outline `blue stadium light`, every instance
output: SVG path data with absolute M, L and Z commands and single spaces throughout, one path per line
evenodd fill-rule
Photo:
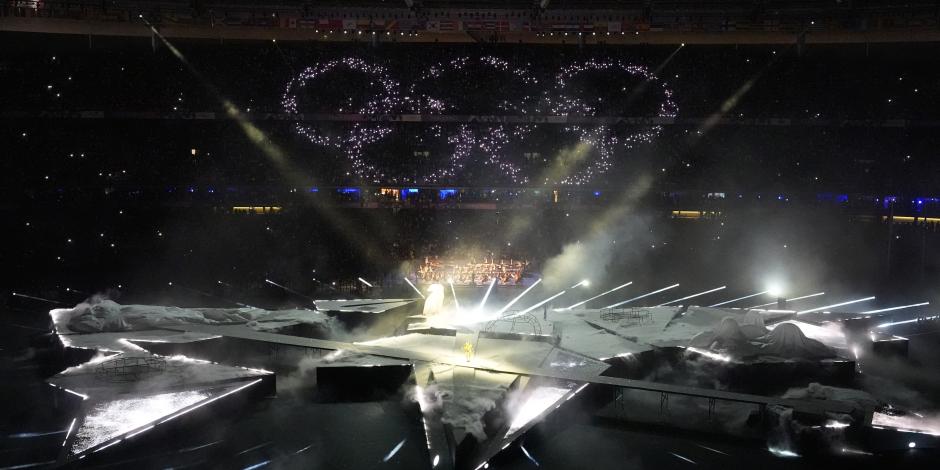
M 319 189 L 316 187 L 311 187 L 309 190 L 310 193 L 318 193 Z
M 358 194 L 360 190 L 357 188 L 341 188 L 337 190 L 337 191 L 343 194 Z

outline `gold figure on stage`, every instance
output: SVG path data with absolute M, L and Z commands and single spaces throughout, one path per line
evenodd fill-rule
M 473 346 L 470 341 L 467 341 L 463 346 L 463 350 L 466 356 L 467 363 L 468 362 L 470 362 L 472 358 L 474 350 L 473 351 Z

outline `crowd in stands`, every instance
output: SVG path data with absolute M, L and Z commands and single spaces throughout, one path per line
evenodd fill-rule
M 665 125 L 653 139 L 615 155 L 613 170 L 591 181 L 598 187 L 620 184 L 641 171 L 656 171 L 668 188 L 730 191 L 791 189 L 845 191 L 909 191 L 927 194 L 933 190 L 936 106 L 940 87 L 931 63 L 917 51 L 927 46 L 865 52 L 860 46 L 810 47 L 801 55 L 787 47 L 682 47 L 657 47 L 569 49 L 540 46 L 369 46 L 263 43 L 218 44 L 183 42 L 177 45 L 192 70 L 158 42 L 98 39 L 90 48 L 75 41 L 43 38 L 42 45 L 23 38 L 24 46 L 0 52 L 0 98 L 5 125 L 0 130 L 9 158 L 3 160 L 6 191 L 17 194 L 80 187 L 101 188 L 122 180 L 132 185 L 187 187 L 285 185 L 284 169 L 272 163 L 269 149 L 280 148 L 302 180 L 321 185 L 361 184 L 343 149 L 319 147 L 297 133 L 295 124 L 262 113 L 285 113 L 281 103 L 286 85 L 304 67 L 351 57 L 382 66 L 399 85 L 401 96 L 432 96 L 447 104 L 444 114 L 517 114 L 551 108 L 543 102 L 555 86 L 554 73 L 575 63 L 620 61 L 653 69 L 672 92 L 677 111 L 675 124 Z M 419 184 L 427 168 L 447 166 L 455 148 L 436 134 L 454 134 L 461 124 L 403 123 L 384 124 L 393 130 L 386 139 L 365 149 L 364 159 L 383 163 L 396 173 L 380 183 Z M 598 116 L 656 117 L 659 96 L 627 73 L 595 71 L 569 83 L 571 96 L 594 99 Z M 539 176 L 579 143 L 576 134 L 547 123 L 523 140 L 513 140 L 505 153 L 529 178 L 530 186 L 544 183 Z M 300 112 L 359 109 L 368 98 L 360 92 L 376 78 L 346 72 L 310 82 L 302 91 Z M 483 167 L 487 153 L 477 149 L 460 173 L 433 183 L 453 186 L 512 185 L 498 167 Z M 232 102 L 261 132 L 261 140 L 251 140 L 241 123 L 225 118 L 223 102 Z M 515 69 L 527 71 L 533 83 L 479 64 L 482 57 L 497 57 Z M 304 121 L 322 135 L 343 135 L 353 124 Z M 448 69 L 439 80 L 427 81 L 427 70 L 468 57 L 467 66 Z M 632 133 L 650 126 L 617 124 L 611 133 Z M 492 132 L 494 125 L 470 125 L 478 137 Z M 197 112 L 212 112 L 214 119 L 201 119 Z M 514 113 L 507 103 L 527 104 Z M 597 158 L 597 151 L 588 151 L 587 159 Z M 142 115 L 108 116 L 122 112 Z
M 837 33 L 929 30 L 937 25 L 936 10 L 930 2 L 909 2 L 902 5 L 886 0 L 868 0 L 864 2 L 765 2 L 757 4 L 743 0 L 722 2 L 719 7 L 706 9 L 696 0 L 653 2 L 641 0 L 590 0 L 534 2 L 522 0 L 491 2 L 441 2 L 429 1 L 398 3 L 385 0 L 348 2 L 332 1 L 284 0 L 271 4 L 248 1 L 224 2 L 196 0 L 161 2 L 142 0 L 23 0 L 0 5 L 0 16 L 97 21 L 107 24 L 134 23 L 145 17 L 152 24 L 211 28 L 222 26 L 271 32 L 298 29 L 325 33 L 358 32 L 388 34 L 453 33 L 471 32 L 492 35 L 509 33 L 543 35 L 580 32 L 591 36 L 648 32 L 710 32 L 758 31 L 768 33 Z
M 485 259 L 528 260 L 527 271 L 535 277 L 568 275 L 579 280 L 583 276 L 612 287 L 640 277 L 649 290 L 676 282 L 709 279 L 746 289 L 754 285 L 762 259 L 783 259 L 792 270 L 810 263 L 835 280 L 864 283 L 887 276 L 880 288 L 905 289 L 935 281 L 940 275 L 940 261 L 933 255 L 922 257 L 922 245 L 931 253 L 940 239 L 936 224 L 896 223 L 890 231 L 893 269 L 885 269 L 887 223 L 880 220 L 858 220 L 824 208 L 788 210 L 749 207 L 709 214 L 693 220 L 640 209 L 611 218 L 610 208 L 586 208 L 574 211 L 520 209 L 481 211 L 454 209 L 363 210 L 355 208 L 288 207 L 272 214 L 235 214 L 214 208 L 182 205 L 174 207 L 130 207 L 118 205 L 93 205 L 78 207 L 24 207 L 5 210 L 4 244 L 0 248 L 4 268 L 0 301 L 12 291 L 74 304 L 95 293 L 125 296 L 126 301 L 198 305 L 226 303 L 219 299 L 254 304 L 254 299 L 286 294 L 266 283 L 266 278 L 315 298 L 350 298 L 343 285 L 358 287 L 357 296 L 412 296 L 403 278 L 418 272 L 425 259 Z M 546 269 L 549 261 L 566 252 L 600 257 L 589 264 L 567 264 L 565 273 Z M 381 290 L 361 292 L 360 276 Z M 291 303 L 304 304 L 304 298 L 289 295 Z
M 0 161 L 0 192 L 7 236 L 0 259 L 9 272 L 53 280 L 67 273 L 117 285 L 157 285 L 190 275 L 189 285 L 223 282 L 259 283 L 266 276 L 314 286 L 331 279 L 385 276 L 426 256 L 464 256 L 468 251 L 532 260 L 533 268 L 579 237 L 597 214 L 628 201 L 631 188 L 647 187 L 644 209 L 655 209 L 663 220 L 677 209 L 727 212 L 704 225 L 696 240 L 715 243 L 732 204 L 777 206 L 822 201 L 837 209 L 861 203 L 876 222 L 885 214 L 932 216 L 937 205 L 940 138 L 934 128 L 940 84 L 926 46 L 883 49 L 874 46 L 808 47 L 801 55 L 787 47 L 682 47 L 656 47 L 567 49 L 538 46 L 348 46 L 315 44 L 178 42 L 185 64 L 161 44 L 128 39 L 81 41 L 17 36 L 22 47 L 0 49 L 0 136 L 4 157 Z M 573 63 L 616 60 L 643 65 L 669 84 L 678 111 L 676 123 L 665 125 L 655 138 L 618 157 L 611 171 L 579 189 L 544 183 L 540 174 L 577 142 L 551 126 L 512 157 L 534 171 L 524 188 L 504 181 L 469 163 L 462 173 L 430 185 L 360 181 L 342 156 L 319 147 L 297 133 L 293 122 L 261 113 L 279 113 L 286 83 L 306 66 L 352 56 L 382 66 L 406 89 L 431 67 L 460 57 L 498 57 L 539 77 L 532 96 L 553 86 L 553 72 Z M 483 80 L 469 73 L 453 73 L 430 89 L 455 103 L 447 112 L 492 112 L 493 96 L 513 98 L 527 88 L 496 73 Z M 445 150 L 409 139 L 411 135 L 434 132 L 427 123 L 394 123 L 396 137 L 373 149 L 402 173 L 417 173 L 423 166 L 447 160 Z M 322 97 L 358 98 L 361 80 L 319 80 L 306 96 L 305 106 L 326 105 Z M 615 94 L 623 74 L 593 74 L 580 92 Z M 623 104 L 603 109 L 605 115 L 650 117 L 657 109 Z M 225 117 L 224 101 L 232 102 L 247 119 L 202 119 L 190 113 L 212 112 Z M 235 214 L 233 206 L 279 206 L 284 210 L 270 214 Z M 685 252 L 677 247 L 665 260 L 680 266 Z M 326 133 L 344 124 L 307 122 Z M 470 124 L 478 133 L 488 132 L 489 124 Z M 767 117 L 793 121 L 754 122 Z M 116 111 L 145 114 L 115 116 Z M 468 210 L 473 203 L 489 210 Z
M 417 269 L 415 275 L 417 281 L 421 283 L 450 283 L 461 286 L 486 286 L 494 282 L 501 286 L 510 286 L 521 285 L 529 264 L 527 260 L 497 259 L 493 256 L 478 259 L 468 253 L 456 258 L 442 258 L 438 256 L 426 256 Z
M 222 44 L 179 40 L 175 45 L 192 69 L 183 63 L 161 43 L 139 38 L 96 38 L 90 47 L 80 39 L 34 39 L 6 36 L 23 43 L 23 47 L 5 49 L 0 57 L 0 93 L 7 111 L 65 110 L 191 112 L 224 110 L 219 98 L 228 99 L 244 112 L 282 112 L 281 98 L 287 82 L 306 67 L 352 56 L 382 67 L 405 88 L 415 83 L 454 102 L 464 115 L 486 110 L 473 108 L 473 104 L 492 103 L 494 97 L 538 96 L 555 85 L 553 75 L 567 66 L 589 60 L 616 60 L 646 66 L 670 86 L 681 118 L 704 118 L 720 111 L 729 99 L 734 101 L 725 113 L 728 118 L 848 119 L 852 120 L 927 119 L 936 118 L 935 102 L 940 92 L 931 58 L 936 47 L 925 43 L 898 48 L 887 45 L 808 46 L 801 52 L 794 46 L 682 46 L 638 46 L 630 47 L 598 46 L 584 49 L 530 45 L 385 45 L 379 46 L 315 43 L 265 42 Z M 495 56 L 541 80 L 539 84 L 525 88 L 518 82 L 473 66 L 434 83 L 426 82 L 428 69 L 459 57 Z M 318 81 L 312 93 L 326 97 L 355 98 L 362 94 L 361 82 L 335 79 Z M 632 84 L 623 73 L 611 73 L 607 80 L 592 80 L 591 87 L 615 90 Z M 649 109 L 613 105 L 602 113 L 617 116 L 649 116 Z M 219 92 L 218 96 L 205 88 L 208 83 Z
M 352 57 L 384 67 L 386 75 L 398 83 L 399 97 L 414 97 L 415 102 L 431 97 L 446 104 L 441 110 L 404 103 L 395 110 L 440 114 L 551 114 L 556 72 L 588 61 L 636 64 L 658 71 L 659 83 L 667 85 L 677 112 L 674 124 L 664 125 L 649 143 L 640 143 L 615 155 L 613 169 L 590 182 L 599 187 L 621 184 L 642 171 L 657 171 L 667 190 L 696 188 L 710 191 L 807 190 L 932 193 L 933 188 L 936 108 L 940 87 L 927 45 L 890 49 L 885 46 L 814 46 L 799 54 L 789 47 L 655 47 L 570 49 L 542 46 L 387 45 L 376 48 L 361 45 L 254 43 L 226 44 L 180 41 L 184 63 L 160 43 L 130 39 L 96 39 L 91 48 L 77 40 L 57 39 L 34 43 L 23 37 L 23 46 L 0 53 L 0 98 L 5 124 L 0 130 L 9 158 L 3 160 L 6 192 L 28 195 L 45 190 L 108 187 L 117 181 L 139 186 L 205 187 L 284 185 L 284 170 L 271 162 L 270 148 L 281 149 L 301 178 L 313 185 L 345 185 L 365 183 L 420 184 L 426 167 L 445 167 L 453 157 L 454 146 L 434 135 L 452 135 L 464 124 L 390 123 L 391 135 L 364 150 L 365 160 L 387 163 L 387 181 L 360 181 L 344 149 L 315 145 L 298 133 L 294 122 L 284 121 L 283 94 L 288 81 L 306 67 Z M 628 73 L 594 71 L 570 81 L 566 94 L 593 102 L 596 117 L 656 117 L 663 97 Z M 301 86 L 299 112 L 358 111 L 368 99 L 362 89 L 382 90 L 376 77 L 341 71 Z M 505 153 L 538 186 L 544 173 L 580 143 L 575 133 L 547 123 L 524 139 L 512 139 Z M 455 186 L 512 185 L 500 167 L 483 167 L 488 153 L 478 148 L 459 173 L 432 183 Z M 325 136 L 345 135 L 353 124 L 305 121 L 304 125 Z M 249 136 L 241 123 L 226 118 L 224 103 L 232 103 L 261 133 L 260 141 Z M 613 134 L 632 134 L 650 126 L 619 124 L 610 128 Z M 508 64 L 510 73 L 481 65 L 489 56 Z M 472 124 L 479 141 L 497 126 Z M 431 69 L 444 70 L 437 81 L 426 77 Z M 586 160 L 599 158 L 597 151 L 588 150 Z M 460 68 L 447 66 L 464 58 L 468 59 Z M 115 118 L 121 112 L 142 114 Z M 217 113 L 203 120 L 200 112 Z
M 390 186 L 399 190 L 427 185 L 408 182 L 367 183 L 353 176 L 343 154 L 316 147 L 292 132 L 290 123 L 256 123 L 268 142 L 273 142 L 290 158 L 290 170 L 278 165 L 261 147 L 252 142 L 235 121 L 8 119 L 0 130 L 6 157 L 0 161 L 0 194 L 11 200 L 35 201 L 116 198 L 139 202 L 219 200 L 236 204 L 275 205 L 307 195 L 323 197 L 326 191 L 313 195 L 310 190 L 366 185 L 376 187 Z M 937 195 L 938 135 L 932 128 L 901 128 L 770 126 L 719 126 L 701 134 L 694 130 L 667 125 L 653 142 L 636 147 L 628 157 L 617 161 L 611 171 L 583 187 L 571 188 L 544 183 L 535 178 L 526 186 L 544 202 L 554 202 L 553 190 L 605 193 L 651 175 L 656 178 L 654 188 L 663 192 L 686 191 L 741 193 L 857 193 L 914 197 Z M 491 189 L 519 186 L 495 177 L 477 162 L 469 164 L 458 177 L 439 181 L 440 186 Z M 423 157 L 411 155 L 403 138 L 394 145 L 410 163 L 397 167 L 403 172 L 420 170 Z M 481 194 L 462 201 L 508 203 L 511 199 L 505 191 L 492 197 Z M 544 150 L 538 157 L 540 166 L 554 162 L 557 154 Z M 389 198 L 413 206 L 422 200 L 405 196 Z M 402 124 L 400 134 L 423 125 Z M 429 161 L 438 163 L 442 157 L 436 154 Z M 549 147 L 544 140 L 538 146 Z

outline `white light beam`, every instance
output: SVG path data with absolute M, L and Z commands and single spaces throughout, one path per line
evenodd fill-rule
M 77 418 L 73 418 L 66 434 L 65 439 L 62 444 L 62 447 L 66 447 L 65 446 L 68 441 L 70 435 L 76 422 Z
M 362 278 L 363 277 L 358 277 L 358 280 L 370 288 L 374 286 L 373 285 L 367 281 Z
M 722 286 L 717 288 L 716 288 L 677 299 L 664 303 L 655 306 L 663 306 L 668 305 L 668 304 L 685 300 L 700 296 L 714 292 L 722 290 L 726 288 L 726 286 Z
M 24 294 L 16 292 L 12 292 L 13 296 L 21 297 L 30 299 L 35 300 L 62 305 L 66 305 L 65 303 L 53 300 L 43 298 Z
M 564 294 L 567 291 L 562 291 L 530 307 L 516 314 L 512 315 L 506 318 L 512 318 L 518 316 L 524 315 L 529 312 L 539 307 L 560 296 Z
M 298 292 L 283 285 L 277 283 L 269 279 L 265 279 L 265 282 L 280 288 L 286 291 L 307 299 L 313 302 L 312 298 Z
M 404 277 L 404 279 L 408 285 L 412 287 L 415 291 L 422 299 L 426 298 L 416 286 L 406 277 Z
M 526 457 L 537 467 L 540 467 L 540 463 L 528 452 L 522 444 L 520 444 L 520 448 L 523 452 Z
M 507 310 L 528 292 L 543 280 L 540 278 L 530 286 L 526 289 L 518 296 L 512 300 L 496 313 L 496 317 L 503 313 Z
M 688 458 L 678 454 L 671 452 L 669 453 L 675 457 L 690 463 L 694 465 L 698 464 L 694 461 Z
M 487 289 L 485 294 L 480 304 L 477 309 L 478 311 L 482 311 L 483 308 L 486 302 L 497 279 L 494 277 L 491 282 Z
M 383 462 L 387 462 L 398 453 L 398 451 L 402 448 L 405 443 L 407 439 L 404 439 L 398 443 L 383 459 Z
M 610 305 L 603 308 L 611 308 L 615 307 L 637 300 L 671 289 L 679 286 L 681 284 L 677 283 L 670 286 L 630 299 Z
M 875 326 L 875 328 L 885 328 L 893 326 L 902 324 L 906 324 L 924 321 L 928 321 L 940 319 L 940 315 L 936 315 L 927 317 L 917 318 L 907 320 L 892 322 L 885 323 Z
M 156 424 L 162 424 L 178 417 L 186 414 L 194 410 L 202 407 L 227 396 L 240 391 L 262 381 L 264 379 L 258 379 L 249 383 L 248 383 L 237 388 L 200 402 L 194 406 L 187 408 L 164 419 Z
M 785 302 L 790 302 L 804 299 L 818 296 L 825 295 L 825 292 L 820 292 L 818 293 L 787 299 L 785 299 Z M 776 300 L 775 302 L 771 302 L 764 304 L 754 306 L 750 307 L 747 307 L 747 309 L 753 309 L 767 306 L 777 304 Z
M 633 281 L 626 283 L 614 288 L 595 296 L 583 301 L 577 303 L 573 305 L 565 308 L 566 310 L 570 310 L 574 308 L 584 304 L 590 301 L 598 298 L 602 296 L 613 292 L 627 286 L 631 285 Z
M 869 297 L 863 298 L 839 303 L 816 308 L 797 312 L 797 315 L 801 314 L 814 312 L 824 310 L 831 308 L 852 304 L 867 301 L 874 300 L 876 296 L 871 296 Z
M 460 308 L 458 300 L 456 294 L 453 282 L 449 281 L 448 283 L 451 289 L 455 305 L 455 307 L 458 313 L 460 312 Z
M 765 291 L 760 292 L 753 294 L 726 301 L 711 305 L 708 307 L 716 307 L 727 304 L 761 295 L 770 292 L 765 290 Z
M 861 312 L 861 314 L 871 314 L 897 310 L 916 307 L 922 306 L 929 305 L 929 302 L 921 302 L 921 303 L 892 307 Z

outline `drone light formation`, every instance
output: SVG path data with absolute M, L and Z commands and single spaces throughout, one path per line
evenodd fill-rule
M 47 153 L 19 168 L 26 199 L 40 201 L 14 217 L 11 247 L 23 283 L 12 299 L 50 316 L 23 326 L 59 341 L 18 342 L 27 367 L 59 368 L 62 347 L 77 351 L 73 359 L 90 358 L 44 380 L 56 393 L 35 398 L 78 403 L 83 421 L 8 435 L 28 444 L 43 437 L 59 455 L 51 464 L 107 463 L 148 445 L 140 439 L 170 437 L 168 454 L 185 454 L 225 442 L 186 442 L 164 426 L 177 428 L 218 425 L 207 409 L 223 399 L 253 414 L 227 421 L 233 427 L 269 426 L 278 413 L 247 402 L 268 401 L 287 380 L 303 393 L 317 380 L 292 380 L 290 367 L 275 372 L 185 357 L 194 341 L 212 346 L 248 341 L 279 353 L 245 359 L 260 366 L 294 366 L 321 376 L 356 373 L 360 384 L 336 383 L 335 395 L 394 395 L 407 429 L 419 411 L 425 435 L 392 435 L 358 451 L 368 466 L 425 458 L 432 467 L 488 469 L 492 461 L 526 460 L 538 467 L 524 434 L 539 420 L 571 421 L 598 408 L 629 410 L 650 405 L 659 393 L 662 427 L 683 423 L 735 433 L 712 425 L 752 417 L 748 436 L 766 437 L 729 452 L 698 445 L 698 453 L 680 454 L 683 443 L 652 435 L 658 461 L 696 465 L 702 450 L 732 458 L 767 460 L 753 450 L 793 457 L 809 449 L 808 462 L 875 428 L 906 433 L 877 444 L 879 462 L 930 443 L 900 422 L 933 421 L 887 402 L 931 370 L 901 367 L 911 345 L 940 326 L 930 302 L 886 296 L 927 289 L 932 272 L 884 278 L 885 265 L 905 271 L 897 260 L 882 266 L 877 255 L 903 256 L 931 241 L 912 236 L 940 203 L 917 190 L 865 184 L 860 193 L 843 194 L 837 159 L 819 163 L 813 157 L 872 129 L 891 125 L 894 117 L 912 129 L 929 127 L 930 102 L 907 95 L 927 85 L 930 69 L 887 66 L 880 83 L 902 81 L 845 110 L 837 97 L 811 103 L 825 88 L 807 87 L 788 102 L 773 99 L 783 84 L 753 88 L 763 72 L 742 64 L 784 51 L 763 39 L 736 51 L 659 49 L 662 54 L 630 54 L 643 28 L 613 8 L 611 20 L 564 25 L 566 15 L 539 20 L 550 0 L 535 1 L 536 11 L 482 15 L 519 18 L 497 26 L 512 35 L 474 33 L 492 29 L 488 21 L 427 21 L 427 11 L 272 13 L 259 29 L 241 39 L 262 44 L 221 57 L 211 44 L 174 47 L 160 32 L 160 11 L 138 16 L 135 26 L 166 61 L 118 61 L 24 54 L 22 99 L 13 100 L 14 113 L 32 116 L 13 132 L 22 154 Z M 264 442 L 231 443 L 201 452 L 230 454 L 243 470 L 277 466 L 284 453 L 299 465 L 324 459 L 311 440 L 273 434 Z M 127 173 L 121 145 L 86 143 L 84 118 L 105 117 L 130 131 L 114 144 L 157 132 L 173 134 L 189 119 L 208 131 L 143 141 L 142 155 L 176 154 Z M 666 301 L 679 282 L 606 305 L 597 301 L 634 283 L 596 291 L 626 275 L 641 277 L 641 290 L 681 271 L 686 288 L 713 283 L 727 271 L 750 280 L 729 292 L 726 285 Z M 125 76 L 159 77 L 175 88 L 145 97 L 149 82 L 105 90 L 85 86 L 86 97 L 55 101 L 66 74 L 99 88 Z M 924 167 L 923 147 L 896 145 L 892 153 L 870 146 L 871 161 L 896 167 L 901 186 Z M 578 39 L 578 54 L 538 50 L 530 36 L 631 35 L 613 43 Z M 122 215 L 63 228 L 60 207 L 42 201 L 72 200 L 64 214 L 78 222 L 97 205 Z M 519 39 L 519 45 L 479 48 L 409 46 L 410 42 L 460 42 L 468 33 L 496 44 Z M 119 295 L 195 302 L 208 296 L 219 300 L 200 306 L 121 304 Z M 825 302 L 799 293 L 827 281 L 847 286 Z M 761 156 L 765 166 L 741 150 L 758 143 L 796 142 Z M 667 79 L 714 82 L 715 87 L 682 86 L 682 116 Z M 797 83 L 825 75 L 827 57 L 800 69 Z M 863 391 L 885 419 L 852 412 Z M 847 387 L 816 401 L 813 387 L 828 382 Z M 226 300 L 247 289 L 266 309 Z M 791 44 L 780 70 L 787 73 L 803 44 Z M 299 30 L 284 44 L 283 26 L 319 28 L 315 35 Z M 64 131 L 47 134 L 39 120 L 62 120 Z M 755 214 L 774 212 L 764 226 L 742 223 Z M 419 299 L 384 278 L 400 274 Z M 411 29 L 421 40 L 382 38 Z M 700 158 L 694 147 L 715 146 L 714 158 Z M 871 221 L 865 235 L 838 237 Z M 390 389 L 383 385 L 400 372 L 411 374 Z M 864 369 L 887 380 L 855 380 Z M 663 29 L 681 29 L 688 20 L 667 21 Z M 285 72 L 252 77 L 241 69 Z M 828 217 L 848 205 L 853 217 Z M 878 284 L 877 297 L 854 298 Z M 310 52 L 300 38 L 325 45 Z M 593 394 L 565 403 L 590 386 Z M 176 325 L 155 335 L 154 324 Z M 273 90 L 250 89 L 277 80 Z M 876 362 L 877 355 L 891 355 L 889 364 Z
M 370 158 L 369 147 L 390 138 L 396 129 L 386 123 L 368 120 L 352 124 L 344 134 L 333 135 L 301 122 L 294 123 L 294 130 L 315 145 L 331 149 L 344 155 L 356 176 L 371 183 L 400 183 L 439 184 L 457 177 L 473 157 L 479 155 L 484 165 L 497 169 L 499 174 L 516 184 L 527 184 L 530 178 L 508 157 L 514 153 L 513 147 L 528 140 L 541 124 L 494 124 L 478 132 L 471 125 L 461 124 L 446 130 L 439 124 L 432 125 L 418 140 L 422 142 L 433 139 L 441 143 L 448 157 L 444 162 L 421 174 L 408 176 L 399 175 L 386 163 Z M 322 62 L 306 68 L 289 81 L 282 95 L 281 104 L 286 114 L 303 115 L 301 93 L 314 87 L 317 81 L 326 80 L 335 72 L 352 72 L 366 77 L 370 88 L 361 103 L 354 104 L 351 99 L 334 108 L 315 110 L 331 114 L 352 114 L 366 117 L 407 113 L 431 116 L 468 113 L 458 105 L 438 95 L 434 81 L 445 80 L 452 74 L 467 76 L 470 65 L 505 74 L 507 79 L 532 90 L 540 83 L 527 68 L 493 56 L 463 57 L 430 66 L 415 83 L 405 87 L 385 68 L 356 57 L 350 57 Z M 583 91 L 574 82 L 580 76 L 593 72 L 626 75 L 642 82 L 659 100 L 653 113 L 657 119 L 672 120 L 679 114 L 672 90 L 645 66 L 628 64 L 613 60 L 590 59 L 573 63 L 561 68 L 554 78 L 555 87 L 540 95 L 534 94 L 495 100 L 490 106 L 493 114 L 526 116 L 541 114 L 593 118 L 604 118 L 611 110 L 599 109 L 603 100 L 595 96 L 583 96 Z M 546 182 L 564 185 L 582 185 L 607 172 L 615 159 L 630 152 L 638 145 L 651 142 L 664 130 L 660 123 L 619 133 L 608 123 L 566 125 L 561 132 L 578 138 L 578 145 L 591 151 L 592 157 L 588 158 L 573 171 L 566 171 Z M 630 102 L 633 97 L 623 88 L 622 92 Z

